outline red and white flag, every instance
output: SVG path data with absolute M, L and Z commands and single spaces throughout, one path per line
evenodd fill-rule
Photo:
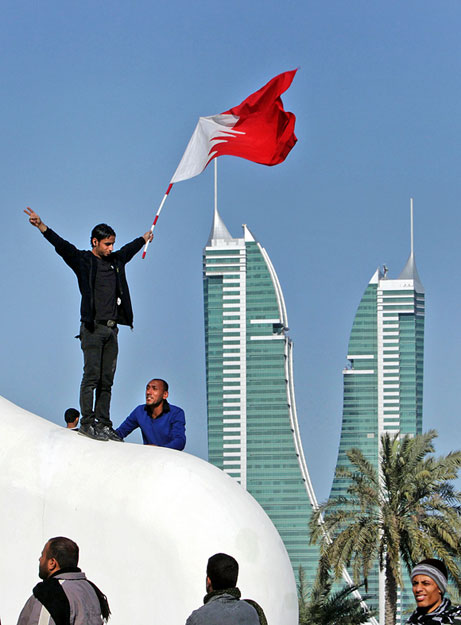
M 294 133 L 295 115 L 284 110 L 281 95 L 289 88 L 297 70 L 292 70 L 276 76 L 263 87 L 248 97 L 239 105 L 223 113 L 207 117 L 200 117 L 198 123 L 175 173 L 171 179 L 170 184 L 185 180 L 200 174 L 213 159 L 222 155 L 232 155 L 270 166 L 283 162 L 297 140 Z
M 208 117 L 200 117 L 198 123 L 175 173 L 172 178 L 153 221 L 151 232 L 153 232 L 164 204 L 174 183 L 188 179 L 200 174 L 213 159 L 222 155 L 232 155 L 270 166 L 283 162 L 297 141 L 294 131 L 295 115 L 284 110 L 281 96 L 290 86 L 297 70 L 293 70 L 277 75 L 263 87 L 248 97 L 239 105 L 223 113 Z M 148 245 L 147 241 L 142 257 L 145 258 Z

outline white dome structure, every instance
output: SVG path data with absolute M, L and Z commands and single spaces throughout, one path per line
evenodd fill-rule
M 112 612 L 109 625 L 183 625 L 190 613 L 201 605 L 205 590 L 205 570 L 208 557 L 218 552 L 230 553 L 238 560 L 240 567 L 238 585 L 244 598 L 252 598 L 263 606 L 269 625 L 296 625 L 298 621 L 297 591 L 290 561 L 278 533 L 259 504 L 234 480 L 208 463 L 187 453 L 126 443 L 102 442 L 91 440 L 30 413 L 0 397 L 0 529 L 2 540 L 0 578 L 2 593 L 0 616 L 3 625 L 14 625 L 22 608 L 38 580 L 38 558 L 47 538 L 67 535 L 80 545 L 80 567 L 107 595 Z

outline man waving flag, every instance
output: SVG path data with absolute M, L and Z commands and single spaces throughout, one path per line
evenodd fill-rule
M 189 179 L 201 173 L 214 158 L 224 155 L 232 155 L 265 165 L 272 166 L 283 162 L 297 141 L 294 131 L 295 115 L 284 110 L 281 96 L 290 86 L 297 70 L 292 70 L 278 75 L 256 92 L 247 97 L 241 104 L 217 115 L 200 118 L 183 156 L 172 178 L 153 222 L 151 231 L 153 231 L 164 203 L 174 183 Z M 147 243 L 143 253 L 144 259 L 147 248 Z

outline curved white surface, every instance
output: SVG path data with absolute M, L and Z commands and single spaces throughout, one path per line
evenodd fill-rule
M 38 557 L 47 538 L 59 535 L 69 536 L 80 545 L 80 567 L 108 596 L 112 612 L 110 625 L 183 625 L 190 612 L 200 606 L 205 592 L 205 568 L 208 557 L 217 552 L 231 553 L 240 563 L 239 587 L 243 597 L 253 598 L 263 606 L 270 625 L 296 625 L 298 621 L 296 585 L 286 550 L 272 523 L 257 502 L 236 482 L 209 463 L 183 452 L 124 443 L 94 441 L 58 426 L 20 408 L 0 397 L 0 517 L 1 555 L 0 578 L 1 595 L 0 614 L 2 625 L 15 625 L 20 611 L 38 580 Z

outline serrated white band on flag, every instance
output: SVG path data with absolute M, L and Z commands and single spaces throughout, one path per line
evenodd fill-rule
M 204 117 L 200 117 L 196 127 L 177 169 L 170 182 L 171 184 L 191 178 L 201 173 L 214 156 L 213 148 L 216 144 L 224 142 L 230 137 L 245 133 L 233 130 L 234 126 L 239 119 L 239 117 L 229 114 L 219 114 L 214 116 Z

